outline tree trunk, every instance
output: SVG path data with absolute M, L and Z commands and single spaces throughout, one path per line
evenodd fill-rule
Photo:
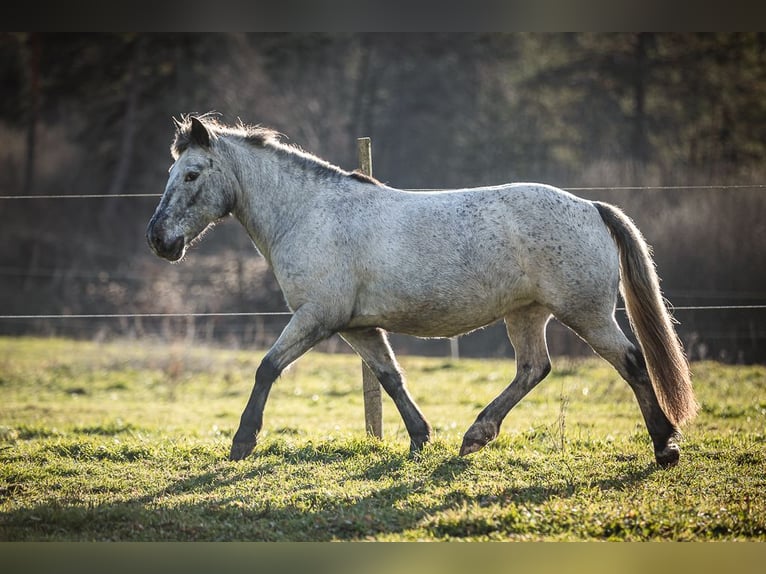
M 139 37 L 135 43 L 133 56 L 130 63 L 126 83 L 127 93 L 121 141 L 117 166 L 108 191 L 109 195 L 118 195 L 124 192 L 125 186 L 128 178 L 135 147 L 138 102 L 141 89 L 141 68 L 143 61 L 143 40 Z M 114 202 L 110 202 L 111 207 Z
M 649 37 L 648 33 L 639 33 L 636 37 L 634 48 L 634 63 L 635 67 L 633 89 L 634 108 L 632 152 L 638 164 L 643 165 L 648 161 L 648 142 L 646 130 L 646 114 L 645 110 L 646 88 L 648 70 L 647 47 Z
M 24 62 L 26 85 L 27 114 L 26 121 L 26 142 L 24 174 L 21 194 L 27 195 L 31 194 L 34 188 L 35 164 L 37 141 L 37 127 L 39 112 L 40 86 L 40 60 L 42 44 L 39 34 L 31 32 L 24 40 L 21 47 L 21 51 Z

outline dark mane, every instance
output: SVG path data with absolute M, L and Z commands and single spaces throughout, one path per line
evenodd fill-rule
M 383 184 L 380 181 L 371 176 L 365 174 L 358 170 L 355 170 L 349 173 L 350 177 L 364 183 L 374 184 L 379 186 Z
M 360 182 L 381 186 L 381 182 L 356 170 L 349 172 L 303 150 L 297 146 L 284 144 L 280 141 L 281 133 L 273 129 L 257 125 L 247 125 L 241 122 L 234 126 L 229 126 L 219 122 L 213 113 L 208 113 L 201 115 L 183 115 L 180 121 L 175 119 L 176 131 L 171 148 L 171 154 L 175 160 L 192 144 L 192 127 L 191 118 L 194 117 L 204 124 L 210 134 L 211 142 L 223 136 L 235 138 L 259 148 L 269 147 L 280 153 L 289 155 L 309 169 L 320 175 L 350 177 Z
M 213 140 L 223 136 L 232 136 L 258 147 L 263 147 L 270 143 L 279 143 L 280 133 L 273 129 L 255 125 L 247 125 L 241 122 L 233 127 L 220 123 L 212 113 L 195 116 L 194 117 L 204 124 Z M 180 121 L 175 119 L 176 129 L 175 137 L 171 147 L 171 153 L 176 160 L 191 144 L 191 121 L 192 115 L 183 115 Z

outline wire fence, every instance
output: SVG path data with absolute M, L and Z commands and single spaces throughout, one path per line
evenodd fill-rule
M 78 314 L 1 314 L 0 320 L 47 320 L 70 319 L 123 319 L 146 318 L 194 318 L 217 317 L 254 317 L 287 316 L 292 314 L 288 311 L 266 311 L 264 312 L 221 312 L 201 313 L 197 312 L 175 313 L 110 313 L 98 314 L 94 313 Z M 562 188 L 568 191 L 586 192 L 593 191 L 670 191 L 766 189 L 766 184 L 738 184 L 734 185 L 689 185 L 667 186 L 606 186 L 570 187 Z M 54 194 L 32 195 L 0 195 L 0 201 L 20 200 L 103 199 L 123 199 L 160 198 L 162 193 L 128 193 L 126 194 Z M 761 304 L 668 306 L 670 311 L 700 311 L 761 310 L 766 309 L 766 303 Z M 18 268 L 0 267 L 0 275 L 23 275 L 25 270 Z M 101 271 L 89 272 L 78 272 L 80 276 L 100 277 Z M 436 191 L 440 189 L 432 188 L 430 189 L 411 189 L 407 191 Z M 44 276 L 44 272 L 34 270 L 30 273 Z M 730 293 L 728 298 L 734 298 L 738 294 Z M 624 307 L 618 307 L 617 311 L 625 311 Z M 752 298 L 752 294 L 748 294 L 747 298 Z M 31 272 L 26 270 L 27 275 Z

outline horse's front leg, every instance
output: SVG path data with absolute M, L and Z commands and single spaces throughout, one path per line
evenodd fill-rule
M 231 460 L 241 460 L 248 456 L 253 450 L 256 444 L 258 434 L 262 427 L 263 410 L 271 388 L 274 382 L 287 367 L 319 342 L 332 334 L 332 330 L 326 327 L 319 319 L 322 315 L 306 304 L 296 311 L 276 342 L 264 357 L 256 372 L 254 386 L 247 404 L 241 417 L 239 427 L 234 437 L 229 458 Z
M 341 335 L 361 357 L 372 371 L 386 392 L 393 400 L 404 422 L 410 438 L 410 451 L 415 454 L 431 439 L 431 428 L 424 416 L 408 392 L 402 373 L 387 339 L 385 331 L 375 328 L 367 329 L 343 331 Z

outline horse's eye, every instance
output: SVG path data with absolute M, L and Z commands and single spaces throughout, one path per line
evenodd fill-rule
M 197 179 L 200 173 L 196 172 L 189 172 L 185 175 L 184 180 L 186 182 L 191 182 Z

